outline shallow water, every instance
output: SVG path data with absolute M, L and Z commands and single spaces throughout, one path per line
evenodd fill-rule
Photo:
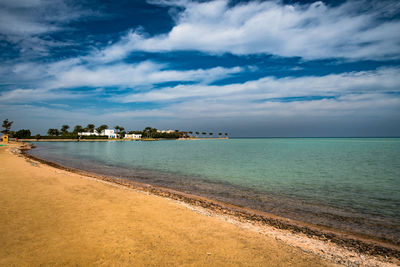
M 36 142 L 37 147 L 28 153 L 68 166 L 167 187 L 208 197 L 230 203 L 264 211 L 294 219 L 384 238 L 396 243 L 400 240 L 400 138 L 291 138 L 285 139 L 271 138 L 257 139 L 207 140 L 143 142 Z

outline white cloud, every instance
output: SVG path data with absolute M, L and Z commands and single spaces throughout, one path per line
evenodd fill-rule
M 271 76 L 245 82 L 223 85 L 210 85 L 217 81 L 259 66 L 225 68 L 217 66 L 205 69 L 175 70 L 170 65 L 147 61 L 130 64 L 123 61 L 132 51 L 166 52 L 180 50 L 197 50 L 212 54 L 231 53 L 241 55 L 262 53 L 283 56 L 298 56 L 308 59 L 335 57 L 351 59 L 382 59 L 399 57 L 400 36 L 394 33 L 400 28 L 399 20 L 380 20 L 398 13 L 399 5 L 394 5 L 390 8 L 379 5 L 359 13 L 355 10 L 367 2 L 349 2 L 337 7 L 329 7 L 320 2 L 309 5 L 283 5 L 280 1 L 250 2 L 230 6 L 227 1 L 196 2 L 182 1 L 158 1 L 157 3 L 171 6 L 178 5 L 184 9 L 175 16 L 176 24 L 168 33 L 151 37 L 132 30 L 118 42 L 80 57 L 66 59 L 50 63 L 34 63 L 27 60 L 12 60 L 0 65 L 0 78 L 4 89 L 0 96 L 2 114 L 16 115 L 21 121 L 28 115 L 38 120 L 42 118 L 54 120 L 67 117 L 77 121 L 81 119 L 90 120 L 101 110 L 106 114 L 101 115 L 101 120 L 114 121 L 143 118 L 144 123 L 156 120 L 204 120 L 206 124 L 218 121 L 229 121 L 234 124 L 239 119 L 244 122 L 257 117 L 260 122 L 269 118 L 298 120 L 318 117 L 321 122 L 335 118 L 346 121 L 356 117 L 371 118 L 381 118 L 391 122 L 400 112 L 400 68 L 383 68 L 376 70 L 315 76 L 278 78 Z M 41 34 L 62 30 L 64 23 L 80 17 L 82 12 L 48 14 L 42 19 L 33 11 L 27 9 L 41 8 L 52 2 L 43 0 L 29 1 L 7 1 L 1 2 L 0 7 L 0 32 L 23 49 L 35 50 L 37 54 L 46 53 L 46 47 L 68 45 L 42 39 Z M 89 106 L 76 109 L 68 105 L 48 102 L 64 99 L 81 100 Z M 153 87 L 166 82 L 178 82 L 178 86 Z M 280 98 L 296 98 L 306 97 L 301 101 L 281 101 Z M 105 110 L 108 101 L 114 102 L 112 108 Z M 91 103 L 92 99 L 105 102 L 101 105 Z M 146 104 L 135 105 L 140 102 L 153 103 L 147 108 L 143 108 Z M 84 91 L 73 91 L 77 87 L 89 87 Z M 116 87 L 117 92 L 102 87 Z M 313 96 L 334 97 L 312 99 Z M 38 106 L 31 106 L 26 104 L 37 102 Z M 129 94 L 119 95 L 129 90 Z M 65 3 L 62 0 L 53 3 Z
M 195 81 L 193 82 L 208 83 L 242 71 L 241 67 L 227 68 L 217 67 L 209 69 L 185 70 L 167 70 L 164 65 L 154 63 L 150 61 L 145 61 L 140 63 L 128 65 L 123 63 L 109 66 L 105 65 L 98 67 L 89 68 L 85 66 L 74 66 L 67 70 L 57 73 L 55 80 L 50 82 L 48 86 L 56 88 L 62 88 L 84 86 L 88 86 L 92 87 L 101 86 L 132 87 L 140 85 L 150 85 L 159 83 L 175 81 L 182 82 Z
M 77 2 L 73 2 L 66 0 L 20 0 L 16 1 L 4 0 L 0 2 L 0 41 L 5 41 L 13 45 L 14 50 L 19 50 L 21 56 L 25 61 L 28 57 L 47 56 L 50 47 L 71 45 L 73 41 L 69 40 L 57 41 L 51 38 L 51 33 L 68 30 L 73 30 L 68 26 L 69 22 L 102 16 L 104 16 L 91 10 L 81 8 Z
M 31 17 L 20 17 L 16 14 L 11 13 L 7 10 L 0 9 L 0 33 L 5 35 L 18 36 L 23 36 L 41 34 L 47 32 L 55 31 L 59 29 L 57 26 L 49 25 L 35 21 L 35 19 Z M 14 40 L 11 36 L 9 39 Z
M 145 61 L 135 64 L 128 64 L 122 63 L 111 65 L 103 65 L 95 66 L 91 64 L 86 65 L 82 64 L 80 59 L 71 59 L 49 64 L 43 64 L 23 63 L 15 65 L 9 73 L 9 80 L 23 82 L 34 84 L 38 87 L 49 90 L 56 90 L 60 88 L 87 87 L 108 87 L 106 86 L 119 87 L 152 86 L 154 84 L 166 82 L 194 82 L 204 84 L 228 77 L 232 75 L 243 71 L 243 68 L 239 67 L 228 68 L 218 67 L 207 69 L 181 70 L 169 70 L 165 64 L 160 64 L 150 61 Z M 23 77 L 22 81 L 19 77 Z
M 117 43 L 98 53 L 98 57 L 105 61 L 111 61 L 123 58 L 132 51 L 163 52 L 181 50 L 195 50 L 213 54 L 230 53 L 241 55 L 262 53 L 288 57 L 301 57 L 305 59 L 334 58 L 361 59 L 382 59 L 399 58 L 400 52 L 400 35 L 395 34 L 400 28 L 400 20 L 382 20 L 388 13 L 387 9 L 382 4 L 359 13 L 356 12 L 369 4 L 365 1 L 350 1 L 337 7 L 330 7 L 319 1 L 311 4 L 302 4 L 286 5 L 279 1 L 253 1 L 230 6 L 228 0 L 217 0 L 209 2 L 195 2 L 187 1 L 159 1 L 155 3 L 174 6 L 179 5 L 184 9 L 175 17 L 176 23 L 169 33 L 148 37 L 139 32 L 131 31 Z M 400 9 L 399 5 L 392 5 L 392 13 L 398 13 Z
M 277 120 L 308 120 L 312 118 L 318 118 L 323 121 L 329 121 L 336 118 L 344 122 L 352 119 L 361 117 L 366 119 L 395 117 L 400 111 L 400 97 L 384 94 L 374 93 L 361 96 L 352 94 L 339 97 L 336 99 L 324 99 L 309 101 L 279 102 L 265 102 L 255 103 L 247 100 L 237 99 L 234 101 L 226 101 L 222 98 L 203 98 L 199 99 L 195 98 L 182 102 L 175 103 L 158 109 L 117 112 L 109 114 L 111 117 L 122 118 L 127 118 L 131 117 L 140 118 L 153 118 L 186 119 L 194 120 L 201 119 L 207 119 L 210 124 L 217 120 L 223 120 L 232 123 L 235 121 L 242 122 L 255 119 L 268 120 L 272 119 Z
M 54 91 L 43 89 L 14 89 L 14 90 L 3 92 L 0 96 L 0 101 L 7 103 L 34 103 L 40 101 L 50 101 L 60 99 L 80 99 L 84 97 L 93 96 L 93 94 L 85 93 L 77 93 Z
M 1 4 L 4 6 L 10 7 L 13 8 L 31 8 L 40 6 L 45 1 L 41 0 L 17 0 L 19 1 L 11 0 L 2 0 Z
M 150 61 L 145 61 L 135 64 L 129 64 L 123 63 L 108 65 L 83 64 L 81 58 L 74 58 L 48 64 L 24 63 L 16 64 L 9 68 L 0 68 L 0 73 L 3 78 L 7 77 L 8 84 L 14 83 L 20 87 L 25 84 L 29 85 L 31 88 L 27 89 L 21 88 L 9 90 L 0 94 L 0 100 L 20 103 L 25 101 L 30 102 L 41 100 L 46 100 L 83 97 L 87 94 L 67 93 L 70 88 L 83 87 L 95 88 L 102 87 L 130 88 L 133 90 L 141 90 L 144 88 L 150 88 L 155 84 L 167 82 L 194 82 L 197 84 L 207 84 L 230 76 L 243 71 L 242 67 L 225 68 L 221 67 L 216 67 L 208 69 L 180 70 L 170 70 L 166 64 L 160 64 Z M 97 93 L 105 93 L 102 91 Z
M 398 134 L 398 127 L 391 127 L 389 122 L 395 123 L 400 113 L 400 68 L 387 68 L 374 71 L 344 73 L 328 75 L 320 77 L 289 77 L 283 78 L 265 77 L 258 80 L 220 86 L 202 85 L 181 85 L 173 87 L 167 87 L 147 92 L 142 92 L 121 96 L 113 96 L 112 101 L 125 103 L 138 102 L 161 103 L 160 107 L 142 110 L 136 110 L 111 112 L 109 116 L 119 120 L 129 119 L 151 121 L 155 118 L 161 118 L 165 121 L 173 121 L 183 122 L 190 127 L 200 127 L 199 125 L 213 126 L 218 129 L 227 126 L 232 129 L 241 124 L 254 129 L 260 127 L 260 131 L 268 134 L 268 123 L 273 124 L 278 135 L 295 135 L 302 131 L 296 129 L 295 123 L 304 126 L 309 122 L 312 128 L 304 129 L 304 134 L 325 135 L 331 136 L 337 134 L 360 135 L 369 134 L 374 135 L 389 134 Z M 346 127 L 335 132 L 318 128 L 323 126 L 330 127 Z M 291 129 L 292 133 L 276 130 L 281 127 Z M 360 133 L 360 127 L 369 130 Z M 292 100 L 284 98 L 297 98 Z
M 375 92 L 400 92 L 399 68 L 384 68 L 374 71 L 352 72 L 348 73 L 334 74 L 324 76 L 288 77 L 282 78 L 266 77 L 256 80 L 243 83 L 231 84 L 219 86 L 201 85 L 180 85 L 172 87 L 167 87 L 147 92 L 142 92 L 121 96 L 117 96 L 112 99 L 124 103 L 135 102 L 151 102 L 168 101 L 192 98 L 203 98 L 216 99 L 222 101 L 232 101 L 233 106 L 236 100 L 244 101 L 258 101 L 273 98 L 313 96 L 335 96 L 345 94 L 363 94 Z M 252 106 L 252 102 L 247 105 Z

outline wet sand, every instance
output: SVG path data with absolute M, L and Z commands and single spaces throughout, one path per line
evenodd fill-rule
M 92 178 L 88 176 L 55 168 L 9 152 L 19 145 L 0 147 L 0 266 L 19 265 L 159 265 L 227 265 L 270 266 L 334 266 L 333 260 L 347 264 L 362 263 L 369 265 L 390 265 L 370 257 L 348 253 L 333 245 L 285 231 L 238 221 L 231 217 L 211 212 L 209 210 L 115 184 Z M 343 260 L 349 256 L 354 258 L 350 261 Z

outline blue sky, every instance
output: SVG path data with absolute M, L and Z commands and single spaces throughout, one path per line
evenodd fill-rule
M 147 126 L 195 131 L 228 132 L 233 136 L 400 136 L 400 3 L 396 1 L 230 1 L 226 0 L 208 1 L 170 0 L 130 1 L 8 0 L 0 0 L 0 119 L 15 120 L 13 130 L 28 128 L 35 133 L 45 133 L 48 128 L 59 127 L 63 124 L 76 125 L 96 124 L 121 125 L 130 130 L 142 129 Z

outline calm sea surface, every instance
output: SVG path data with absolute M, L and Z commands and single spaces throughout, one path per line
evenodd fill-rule
M 266 138 L 259 139 L 201 140 L 143 142 L 36 142 L 37 147 L 29 153 L 68 166 L 152 184 L 164 186 L 230 203 L 260 210 L 294 219 L 384 238 L 396 243 L 400 241 L 400 138 L 304 138 L 288 139 Z

